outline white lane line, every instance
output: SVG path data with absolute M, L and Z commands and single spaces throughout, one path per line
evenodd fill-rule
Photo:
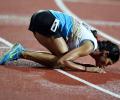
M 99 86 L 98 86 L 87 81 L 75 76 L 71 74 L 59 69 L 54 69 L 57 71 L 73 79 L 83 83 L 91 87 L 103 92 L 108 94 L 117 98 L 120 98 L 120 95 L 112 92 Z
M 56 69 L 56 71 L 60 72 L 61 73 L 68 76 L 68 77 L 71 77 L 73 79 L 77 80 L 77 81 L 84 82 L 84 84 L 88 85 L 98 90 L 102 91 L 102 92 L 104 92 L 117 98 L 120 98 L 120 95 L 119 94 L 117 94 L 110 91 L 102 88 L 98 86 L 86 81 L 80 78 L 75 76 L 62 70 L 59 69 Z M 7 41 L 5 39 L 2 38 L 0 38 L 0 40 L 2 42 L 9 46 L 9 47 L 12 47 L 13 45 L 13 44 Z M 18 18 L 16 23 L 20 20 Z M 15 17 L 15 19 L 18 17 Z M 23 21 L 23 19 L 21 21 Z M 14 17 L 11 17 L 14 18 Z M 8 17 L 7 17 L 8 18 Z M 9 19 L 8 19 L 9 20 Z M 106 92 L 107 91 L 107 92 Z
M 30 16 L 26 16 L 14 15 L 0 15 L 0 25 L 4 25 L 2 24 L 7 25 L 5 24 L 12 25 L 28 25 L 30 21 Z M 87 23 L 89 23 L 93 25 L 102 26 L 118 26 L 119 27 L 120 26 L 120 22 L 110 21 L 95 20 L 94 20 L 84 19 Z
M 0 25 L 7 25 L 5 24 L 10 25 L 20 25 L 18 26 L 23 25 L 28 25 L 30 21 L 29 22 L 30 18 L 31 17 L 27 16 L 13 15 L 0 15 Z
M 120 5 L 119 0 L 110 0 L 112 1 L 108 0 L 64 0 L 62 1 L 70 2 L 79 3 L 77 2 L 82 3 L 95 4 L 101 4 L 106 5 L 104 4 L 109 5 L 107 4 L 114 5 Z
M 93 25 L 97 25 L 100 26 L 98 25 L 103 26 L 120 26 L 120 22 L 108 21 L 97 20 L 93 20 L 85 19 L 85 22 L 89 23 Z M 84 19 L 83 18 L 83 20 L 84 20 Z
M 54 70 L 67 76 L 73 79 L 83 83 L 91 87 L 103 92 L 112 96 L 117 97 L 115 98 L 120 98 L 120 94 L 117 94 L 108 90 L 96 85 L 89 82 L 78 77 L 64 71 L 60 69 L 54 69 Z M 10 47 L 14 45 L 13 44 L 2 38 L 0 38 L 0 41 L 4 43 Z
M 55 70 L 69 77 L 71 77 L 71 78 L 81 82 L 85 84 L 98 90 L 110 95 L 116 97 L 116 98 L 120 98 L 120 94 L 117 94 L 105 89 L 98 86 L 89 82 L 82 79 L 73 75 L 62 70 Z M 62 1 L 63 0 L 54 0 L 55 2 L 61 10 L 73 16 L 77 19 L 81 21 L 83 21 L 79 18 L 74 14 L 66 7 Z M 116 43 L 119 44 L 120 44 L 120 41 L 115 39 L 100 31 L 99 31 L 103 37 L 104 37 L 111 40 Z M 93 28 L 95 27 L 90 26 Z
M 11 47 L 14 45 L 4 39 L 0 37 L 0 41 L 4 43 L 8 46 Z
M 82 20 L 72 12 L 70 11 L 62 1 L 63 0 L 54 0 L 57 5 L 62 11 L 67 13 L 71 15 L 80 21 L 82 21 L 87 24 L 86 22 Z M 120 45 L 120 40 L 118 40 L 108 35 L 106 34 L 108 33 L 105 33 L 91 26 L 92 28 L 97 30 L 100 35 L 109 40 L 119 45 Z
M 3 46 L 5 47 L 0 47 L 0 51 L 2 49 L 9 49 L 11 47 L 7 47 Z

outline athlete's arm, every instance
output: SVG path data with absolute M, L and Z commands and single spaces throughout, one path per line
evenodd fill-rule
M 89 55 L 92 51 L 94 47 L 92 42 L 90 41 L 86 41 L 78 48 L 74 49 L 63 56 L 58 60 L 58 64 L 60 64 L 64 66 L 66 66 L 66 62 L 67 64 L 67 66 L 71 67 L 75 67 L 74 63 L 72 63 L 76 58 L 77 60 L 77 58 Z M 70 62 L 71 62 L 71 63 L 67 63 Z
M 96 66 L 87 65 L 87 66 L 83 64 L 76 63 L 71 61 L 66 61 L 65 63 L 67 67 L 68 65 L 70 69 L 83 71 L 92 72 L 105 73 L 106 73 L 104 68 Z M 66 69 L 65 67 L 64 69 Z
M 59 61 L 60 63 L 66 61 L 72 61 L 80 57 L 86 56 L 90 54 L 93 50 L 94 47 L 92 42 L 88 40 L 89 41 L 85 41 L 79 48 L 74 49 L 63 56 L 61 57 Z
M 75 49 L 69 52 L 63 56 L 58 60 L 58 65 L 62 66 L 63 67 L 68 67 L 75 70 L 85 71 L 94 72 L 98 72 L 102 73 L 105 71 L 100 69 L 101 68 L 96 67 L 92 67 L 86 66 L 88 67 L 75 63 L 74 64 L 74 60 L 80 57 L 86 56 L 90 54 L 93 50 L 94 47 L 92 42 L 91 41 L 87 41 L 85 42 L 84 43 L 84 44 L 78 48 Z

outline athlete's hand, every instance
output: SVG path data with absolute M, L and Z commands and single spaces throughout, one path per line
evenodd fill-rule
M 105 69 L 103 68 L 98 67 L 97 71 L 95 72 L 102 73 L 106 73 Z
M 106 73 L 105 69 L 103 67 L 99 67 L 97 66 L 95 67 L 86 67 L 86 71 L 90 72 L 101 73 Z

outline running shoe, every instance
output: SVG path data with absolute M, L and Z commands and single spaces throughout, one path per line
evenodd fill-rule
M 19 59 L 20 57 L 20 56 L 25 49 L 24 48 L 21 44 L 17 43 L 15 45 L 1 57 L 0 58 L 0 64 L 2 65 L 6 63 L 7 62 Z

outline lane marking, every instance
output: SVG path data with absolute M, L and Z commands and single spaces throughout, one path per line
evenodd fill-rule
M 87 24 L 86 22 L 81 19 L 68 9 L 66 5 L 61 1 L 63 0 L 54 0 L 54 1 L 59 8 L 64 12 L 68 13 L 68 14 L 73 16 L 74 17 L 78 20 L 83 22 Z M 120 45 L 120 40 L 118 40 L 108 35 L 106 34 L 108 33 L 105 33 L 91 26 L 92 28 L 98 31 L 99 35 L 100 35 L 109 40 L 119 45 Z M 90 26 L 90 25 L 89 24 L 89 26 Z
M 31 17 L 27 16 L 13 15 L 0 15 L 0 25 L 7 25 L 5 24 L 10 25 L 20 25 L 18 26 L 23 25 L 28 25 L 30 21 L 29 22 L 30 18 Z
M 9 49 L 11 47 L 7 47 L 3 46 L 5 47 L 0 47 L 0 51 L 2 49 Z
M 0 41 L 4 43 L 11 48 L 11 47 L 14 45 L 4 39 L 0 37 Z
M 82 79 L 71 74 L 59 69 L 54 69 L 57 71 L 71 78 L 81 82 L 96 89 L 103 92 L 108 94 L 117 98 L 120 98 L 120 95 L 112 92 L 103 88 L 100 87 L 96 85 Z M 0 41 L 4 43 L 10 47 L 14 46 L 13 45 L 13 44 L 0 37 Z M 19 18 L 16 17 L 16 16 L 11 18 L 14 18 L 12 20 L 15 18 L 18 22 Z M 23 20 L 26 21 L 24 19 L 20 20 L 23 21 Z M 5 17 L 8 18 L 9 21 L 9 17 Z M 21 18 L 23 18 L 22 16 Z M 26 19 L 28 19 L 27 17 Z M 19 16 L 18 15 L 18 17 L 19 17 Z M 28 24 L 28 23 L 27 22 L 27 24 Z
M 71 74 L 67 72 L 60 69 L 54 69 L 54 70 L 67 76 L 73 79 L 83 83 L 93 88 L 103 92 L 112 96 L 117 97 L 115 98 L 120 98 L 120 94 L 117 94 L 108 90 L 101 87 L 97 85 L 91 83 L 78 77 Z M 13 44 L 2 38 L 0 38 L 0 41 L 4 43 L 10 47 L 14 45 Z
M 108 94 L 117 98 L 120 98 L 120 95 L 112 92 L 99 86 L 98 86 L 87 81 L 75 76 L 71 74 L 59 69 L 54 69 L 57 71 L 73 79 L 83 83 L 91 87 L 103 92 Z
M 14 15 L 0 15 L 0 25 L 6 24 L 5 25 L 7 24 L 10 25 L 8 24 L 13 25 L 28 25 L 30 21 L 30 16 L 26 16 Z M 84 19 L 85 21 L 86 22 L 93 25 L 102 26 L 118 26 L 119 27 L 120 26 L 120 22 L 109 21 L 95 20 Z
M 112 1 L 106 0 L 62 0 L 66 2 L 70 2 L 79 3 L 77 2 L 82 3 L 95 4 L 103 4 L 106 5 L 104 4 L 109 5 L 120 5 L 119 0 L 118 1 L 116 0 L 110 0 Z
M 83 83 L 91 87 L 103 92 L 112 96 L 117 97 L 115 98 L 120 98 L 120 94 L 117 94 L 108 90 L 98 86 L 89 82 L 82 79 L 71 74 L 59 69 L 57 69 L 55 70 L 73 79 Z M 67 13 L 73 16 L 80 21 L 84 21 L 79 18 L 73 13 L 68 9 L 62 1 L 63 0 L 54 0 L 55 2 L 62 11 Z M 108 38 L 107 39 L 112 41 L 115 42 L 115 43 L 120 45 L 120 41 L 115 39 L 116 38 L 111 37 L 105 33 L 100 31 L 97 29 L 91 26 L 93 28 L 99 31 L 99 34 L 103 36 L 104 38 Z

